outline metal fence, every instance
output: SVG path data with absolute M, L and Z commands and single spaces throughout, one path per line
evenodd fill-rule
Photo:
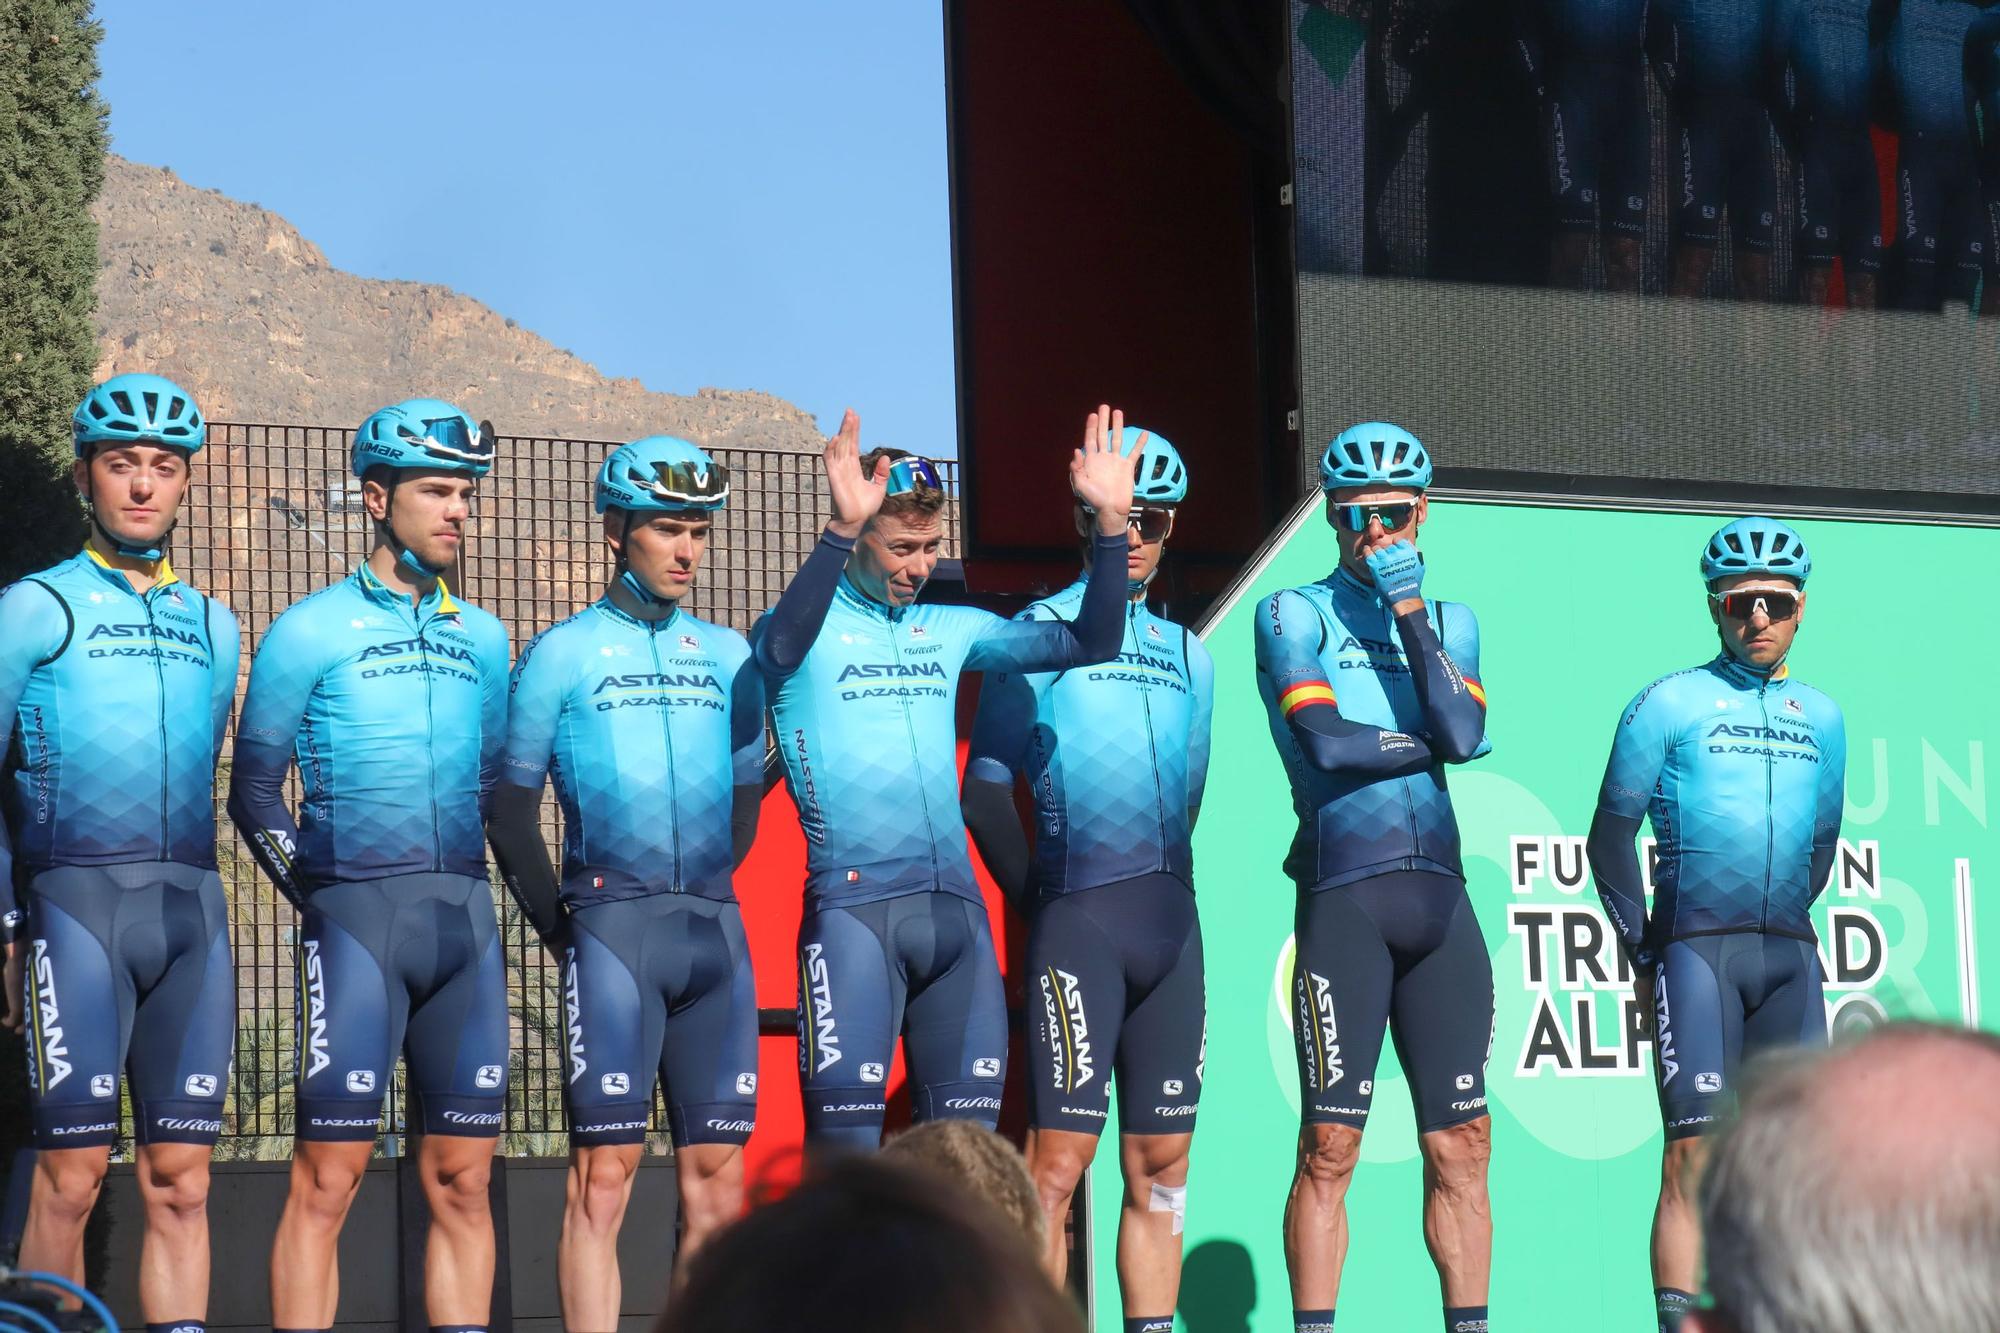
M 347 464 L 350 431 L 334 428 L 213 423 L 193 491 L 173 540 L 173 558 L 180 574 L 236 611 L 244 634 L 239 700 L 254 649 L 271 620 L 301 597 L 344 576 L 368 551 L 372 532 Z M 597 598 L 610 568 L 591 498 L 595 470 L 613 443 L 503 436 L 494 472 L 482 482 L 454 590 L 503 619 L 516 650 L 537 632 Z M 226 748 L 217 795 L 220 864 L 230 907 L 239 1012 L 236 1060 L 218 1156 L 244 1159 L 288 1154 L 293 1125 L 295 912 L 260 873 L 221 811 L 229 760 Z M 824 486 L 816 454 L 718 448 L 713 456 L 731 472 L 732 492 L 686 606 L 696 614 L 743 631 L 772 603 L 810 548 L 825 518 Z M 555 967 L 497 884 L 513 1032 L 505 1149 L 514 1153 L 562 1152 L 560 1006 Z M 385 1152 L 399 1152 L 404 1092 L 399 1073 L 387 1104 Z M 546 796 L 541 823 L 553 855 L 559 855 L 556 803 Z M 945 553 L 957 552 L 956 513 L 946 509 Z M 957 491 L 957 463 L 938 464 L 948 490 Z

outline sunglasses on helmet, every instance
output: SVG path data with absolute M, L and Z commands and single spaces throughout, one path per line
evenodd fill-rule
M 420 437 L 404 427 L 402 433 L 432 456 L 459 462 L 490 463 L 494 457 L 494 441 L 491 434 L 474 427 L 464 417 L 450 416 L 423 422 L 424 434 Z
M 927 459 L 914 455 L 907 455 L 896 459 L 891 463 L 886 486 L 886 496 L 893 496 L 914 491 L 921 485 L 940 491 L 944 489 L 935 466 Z
M 1721 608 L 1722 614 L 1734 620 L 1748 621 L 1760 610 L 1773 622 L 1788 620 L 1796 614 L 1799 598 L 1794 592 L 1767 589 L 1749 589 L 1720 594 L 1711 594 L 1710 600 Z
M 1417 506 L 1416 501 L 1379 504 L 1344 504 L 1331 506 L 1331 514 L 1335 526 L 1345 531 L 1360 533 L 1366 531 L 1371 520 L 1379 520 L 1384 532 L 1396 532 L 1407 526 L 1413 519 Z
M 635 468 L 627 474 L 631 483 L 657 499 L 701 506 L 712 506 L 726 500 L 730 492 L 728 470 L 720 464 L 711 463 L 706 466 L 684 461 L 674 462 L 654 461 L 652 477 L 648 477 Z

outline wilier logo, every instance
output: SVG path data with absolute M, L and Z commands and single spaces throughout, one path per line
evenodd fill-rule
M 1296 1018 L 1301 1046 L 1305 1056 L 1308 1082 L 1316 1091 L 1330 1089 L 1343 1080 L 1344 1074 L 1338 1042 L 1338 1032 L 1330 981 L 1317 973 L 1301 969 L 1295 986 L 1298 1012 Z
M 1094 1067 L 1089 1040 L 1089 1032 L 1078 980 L 1074 975 L 1056 968 L 1051 968 L 1040 977 L 1047 1035 L 1051 1049 L 1053 1086 L 1060 1091 L 1073 1092 L 1094 1079 Z

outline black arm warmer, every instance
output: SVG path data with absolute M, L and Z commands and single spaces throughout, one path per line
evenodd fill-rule
M 1093 559 L 1084 597 L 1073 627 L 1079 657 L 1073 665 L 1082 666 L 1108 661 L 1116 657 L 1122 644 L 1127 596 L 1127 563 L 1130 547 L 1127 535 L 1122 532 L 1112 537 L 1096 534 L 1093 544 Z
M 1031 849 L 1014 803 L 1012 785 L 969 777 L 962 786 L 961 805 L 964 822 L 986 867 L 1015 909 L 1025 914 L 1031 904 Z
M 825 531 L 774 607 L 756 642 L 757 665 L 768 677 L 785 678 L 797 670 L 816 640 L 856 540 Z
M 1435 756 L 1421 738 L 1346 720 L 1332 707 L 1314 706 L 1299 709 L 1288 723 L 1308 762 L 1321 771 L 1361 774 L 1373 779 L 1398 777 L 1424 771 L 1435 763 Z
M 1462 674 L 1446 652 L 1422 607 L 1396 617 L 1396 626 L 1412 670 L 1413 683 L 1429 726 L 1429 734 L 1436 757 L 1448 763 L 1464 763 L 1476 752 L 1484 733 L 1484 709 L 1464 684 Z
M 226 810 L 258 864 L 276 887 L 296 907 L 303 907 L 306 889 L 292 865 L 299 831 L 294 817 L 284 801 L 284 783 L 291 757 L 287 749 L 247 745 L 239 740 L 234 752 Z
M 1647 924 L 1642 872 L 1636 842 L 1642 819 L 1619 815 L 1600 808 L 1595 814 L 1587 840 L 1587 854 L 1598 893 L 1629 958 L 1646 942 Z
M 733 786 L 731 821 L 733 857 L 732 868 L 740 867 L 751 851 L 755 838 L 765 790 L 761 784 L 745 784 Z
M 563 916 L 559 900 L 559 882 L 540 829 L 541 790 L 502 780 L 495 787 L 486 831 L 505 885 L 538 936 L 546 943 L 558 934 Z

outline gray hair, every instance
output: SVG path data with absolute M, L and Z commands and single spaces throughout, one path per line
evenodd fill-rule
M 1710 1290 L 1718 1309 L 1743 1333 L 1880 1333 L 1920 1329 L 1930 1333 L 1987 1333 L 2000 1327 L 2000 1109 L 1976 1095 L 1977 1069 L 1985 1063 L 1989 1084 L 2000 1079 L 2000 1040 L 1990 1034 L 1914 1023 L 1891 1025 L 1831 1051 L 1789 1055 L 1763 1068 L 1736 1127 L 1718 1144 L 1705 1171 L 1700 1198 Z M 1947 1086 L 1961 1073 L 1974 1085 L 1962 1096 L 1926 1097 L 1924 1085 Z M 1886 1115 L 1865 1105 L 1880 1100 Z

